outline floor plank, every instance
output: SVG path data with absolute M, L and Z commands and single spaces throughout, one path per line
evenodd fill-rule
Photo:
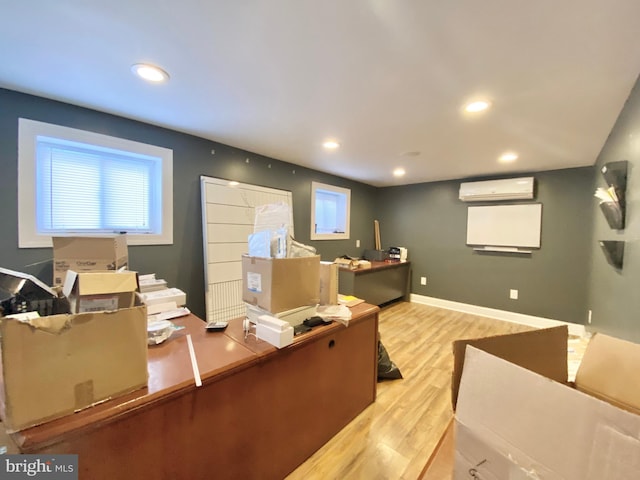
M 399 367 L 404 379 L 379 382 L 377 400 L 304 463 L 288 476 L 287 480 L 366 479 L 400 479 L 413 480 L 417 479 L 451 419 L 450 386 L 453 361 L 451 342 L 464 338 L 472 338 L 530 330 L 530 327 L 414 303 L 398 302 L 382 309 L 379 322 L 380 337 L 392 361 Z

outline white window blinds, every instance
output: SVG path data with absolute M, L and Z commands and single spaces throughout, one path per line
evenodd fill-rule
M 51 236 L 68 235 L 92 236 L 126 232 L 128 245 L 164 245 L 173 243 L 173 150 L 162 147 L 78 129 L 20 118 L 18 150 L 18 240 L 20 248 L 52 247 Z
M 161 159 L 142 155 L 73 142 L 38 136 L 36 170 L 37 179 L 36 210 L 38 233 L 45 234 L 76 232 L 107 233 L 119 232 L 136 233 L 153 233 L 158 227 L 159 218 L 154 213 L 161 205 L 161 191 L 156 187 L 161 173 Z

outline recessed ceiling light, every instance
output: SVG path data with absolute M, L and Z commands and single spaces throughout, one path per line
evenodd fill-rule
M 338 148 L 340 145 L 337 141 L 333 140 L 330 140 L 323 142 L 323 144 L 322 144 L 325 149 L 333 150 Z
M 474 113 L 481 112 L 488 109 L 490 105 L 489 101 L 483 100 L 477 100 L 466 104 L 464 108 L 466 112 L 470 113 Z
M 401 154 L 402 156 L 413 157 L 418 156 L 420 155 L 420 151 L 408 151 Z
M 505 163 L 513 162 L 514 161 L 518 158 L 518 154 L 514 152 L 506 152 L 499 157 L 499 161 Z
M 169 77 L 168 73 L 162 69 L 153 65 L 140 63 L 132 65 L 131 69 L 133 73 L 142 78 L 150 82 L 159 83 L 167 81 Z
M 398 168 L 394 169 L 393 174 L 396 177 L 401 177 L 405 175 L 405 169 L 400 167 L 401 168 Z

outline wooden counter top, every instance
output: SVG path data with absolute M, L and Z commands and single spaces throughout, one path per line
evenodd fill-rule
M 252 351 L 259 356 L 261 356 L 275 353 L 278 349 L 267 342 L 262 340 L 258 340 L 254 335 L 249 335 L 245 338 L 242 319 L 235 319 L 230 322 L 224 333 L 228 336 Z M 317 326 L 310 331 L 295 337 L 293 344 L 285 348 L 291 350 L 299 348 L 309 342 L 316 341 L 318 335 L 327 335 L 345 327 L 339 322 L 334 321 L 330 324 Z M 364 303 L 351 307 L 352 317 L 350 324 L 354 324 L 360 321 L 368 315 L 375 313 L 380 309 L 376 306 Z M 255 328 L 252 328 L 251 332 L 255 333 Z
M 172 429 L 182 428 L 194 435 L 204 435 L 211 415 L 206 409 L 210 402 L 221 402 L 215 417 L 229 415 L 241 418 L 251 401 L 272 394 L 272 400 L 291 393 L 273 385 L 284 381 L 273 377 L 274 370 L 291 376 L 291 366 L 279 370 L 274 366 L 287 364 L 286 358 L 295 358 L 303 366 L 311 351 L 324 359 L 327 346 L 323 338 L 330 335 L 339 336 L 337 343 L 344 352 L 354 351 L 349 342 L 359 341 L 370 352 L 359 356 L 359 365 L 369 364 L 368 372 L 357 392 L 342 388 L 349 403 L 356 398 L 353 409 L 340 412 L 333 425 L 343 425 L 346 419 L 375 399 L 375 371 L 377 348 L 374 342 L 377 326 L 378 307 L 362 303 L 352 309 L 353 317 L 347 329 L 337 321 L 294 338 L 294 343 L 280 350 L 250 335 L 245 341 L 241 318 L 232 320 L 224 332 L 208 332 L 203 321 L 193 315 L 172 320 L 175 324 L 186 328 L 174 332 L 168 340 L 148 349 L 148 383 L 147 387 L 52 421 L 11 434 L 11 438 L 21 453 L 79 453 L 82 471 L 96 473 L 89 459 L 107 457 L 113 441 L 123 435 L 117 455 L 125 455 L 121 450 L 131 449 L 133 438 L 124 438 L 132 435 L 147 443 L 157 437 L 156 424 L 172 417 L 183 418 Z M 196 387 L 186 335 L 191 336 L 203 386 Z M 248 423 L 259 424 L 264 433 L 272 431 L 268 418 L 258 422 L 248 417 Z M 128 468 L 143 468 L 150 460 L 132 458 Z M 296 381 L 308 383 L 310 389 L 317 381 L 317 376 L 306 378 L 293 374 Z M 100 471 L 106 479 L 118 467 L 104 464 Z M 318 425 L 317 441 L 330 435 Z M 326 411 L 324 415 L 335 416 L 341 408 Z M 252 434 L 248 431 L 232 433 L 240 438 Z M 236 396 L 248 389 L 252 391 L 248 398 Z M 282 398 L 283 410 L 294 398 Z M 307 454 L 301 451 L 289 457 L 297 459 Z M 182 446 L 185 455 L 192 457 L 195 453 Z M 148 452 L 150 447 L 140 446 L 141 452 Z M 223 457 L 207 460 L 221 462 Z M 159 446 L 167 440 L 158 438 Z M 277 466 L 282 471 L 291 467 Z M 305 449 L 312 451 L 310 442 Z M 267 363 L 269 374 L 264 373 Z M 261 454 L 253 453 L 262 460 Z M 366 331 L 372 333 L 361 336 Z
M 12 434 L 17 446 L 24 453 L 54 443 L 60 438 L 112 421 L 134 410 L 149 408 L 156 401 L 180 394 L 196 387 L 187 344 L 186 335 L 191 335 L 200 372 L 203 383 L 218 380 L 240 369 L 248 368 L 258 360 L 254 352 L 226 335 L 215 335 L 206 331 L 204 322 L 193 315 L 172 320 L 176 324 L 186 328 L 174 332 L 168 340 L 158 345 L 149 347 L 148 356 L 148 371 L 149 375 L 147 387 L 104 402 L 67 416 Z
M 396 261 L 392 262 L 384 261 L 371 261 L 371 268 L 361 268 L 353 269 L 346 267 L 340 266 L 340 271 L 348 271 L 353 273 L 357 275 L 364 274 L 381 270 L 406 266 L 411 263 L 407 261 L 403 262 Z

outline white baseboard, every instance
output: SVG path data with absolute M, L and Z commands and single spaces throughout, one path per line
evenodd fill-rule
M 562 325 L 567 325 L 569 329 L 569 334 L 582 337 L 586 332 L 584 325 L 522 314 L 518 313 L 451 301 L 437 298 L 414 294 L 410 294 L 410 301 L 416 303 L 472 314 L 509 322 L 540 328 L 545 328 Z

